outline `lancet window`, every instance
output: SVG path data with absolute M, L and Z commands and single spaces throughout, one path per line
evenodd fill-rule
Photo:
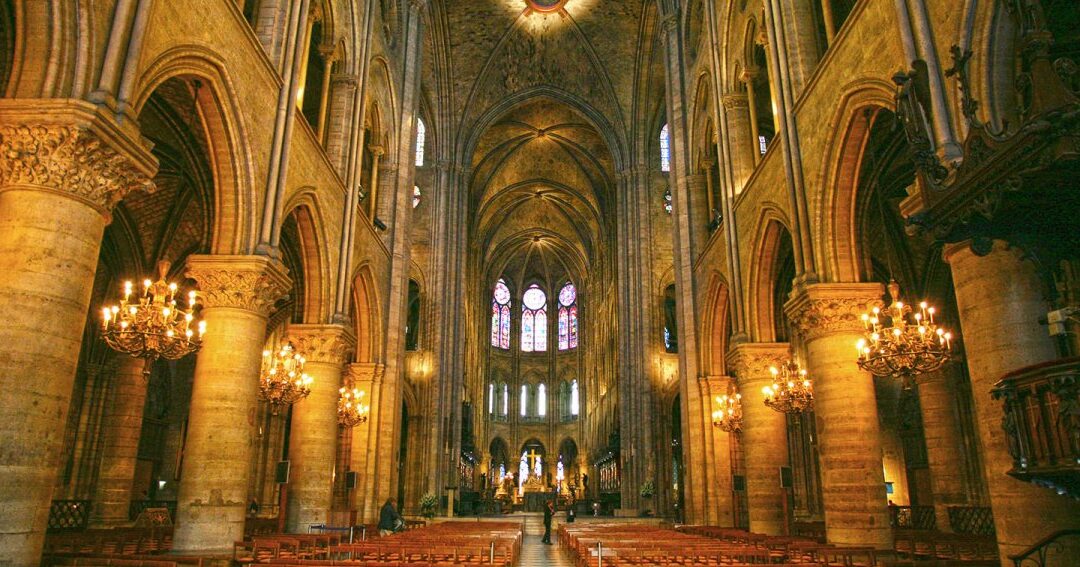
M 504 280 L 500 278 L 496 283 L 493 291 L 491 331 L 491 345 L 497 348 L 504 349 L 510 349 L 510 313 L 511 297 L 509 289 L 506 285 Z
M 578 343 L 578 309 L 576 301 L 576 288 L 572 282 L 567 282 L 559 292 L 558 329 L 558 350 L 567 350 L 576 348 Z
M 524 352 L 541 352 L 546 351 L 547 335 L 547 295 L 538 285 L 532 284 L 525 292 L 522 297 L 521 349 Z

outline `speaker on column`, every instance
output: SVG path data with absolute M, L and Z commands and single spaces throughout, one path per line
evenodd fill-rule
M 289 482 L 290 466 L 290 461 L 286 460 L 284 461 L 280 461 L 276 464 L 275 471 L 275 482 L 278 484 L 286 484 Z
M 346 473 L 345 486 L 347 490 L 351 490 L 356 488 L 358 481 L 358 473 L 353 471 L 349 471 Z
M 782 488 L 788 489 L 793 488 L 793 481 L 792 468 L 787 466 L 779 467 L 781 489 Z

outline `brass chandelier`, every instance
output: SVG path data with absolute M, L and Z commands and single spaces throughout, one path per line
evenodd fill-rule
M 919 304 L 917 312 L 900 300 L 900 287 L 894 279 L 887 285 L 892 304 L 885 310 L 875 307 L 871 313 L 863 314 L 862 318 L 865 328 L 865 337 L 857 342 L 858 358 L 857 362 L 860 368 L 876 376 L 894 376 L 902 380 L 905 389 L 912 385 L 915 376 L 938 370 L 951 358 L 951 333 L 934 323 L 935 309 L 924 301 Z
M 159 358 L 174 360 L 199 350 L 205 329 L 205 321 L 195 321 L 196 291 L 188 291 L 186 306 L 178 306 L 177 298 L 178 288 L 177 283 L 167 283 L 165 279 L 169 266 L 169 262 L 158 262 L 158 279 L 155 283 L 148 279 L 143 280 L 143 291 L 134 298 L 133 281 L 123 282 L 123 298 L 115 305 L 102 307 L 103 321 L 102 336 L 107 345 L 114 350 L 145 360 L 143 375 L 148 379 L 151 373 L 153 362 Z
M 715 400 L 718 407 L 713 413 L 713 425 L 726 432 L 737 432 L 741 431 L 743 418 L 741 404 L 741 394 L 736 393 L 717 396 Z
M 799 414 L 813 410 L 813 389 L 811 380 L 807 376 L 807 371 L 801 368 L 795 359 L 789 359 L 779 367 L 770 367 L 770 371 L 773 377 L 773 384 L 762 389 L 765 405 L 778 412 L 790 414 Z
M 271 404 L 275 412 L 281 407 L 291 405 L 307 397 L 311 392 L 312 378 L 304 372 L 305 358 L 297 352 L 291 343 L 287 343 L 275 352 L 268 350 L 263 351 L 263 363 L 259 384 L 259 395 L 261 399 Z
M 338 402 L 338 420 L 341 425 L 348 427 L 355 427 L 367 421 L 370 407 L 362 403 L 365 392 L 354 387 L 350 388 L 343 387 L 339 390 L 340 396 Z

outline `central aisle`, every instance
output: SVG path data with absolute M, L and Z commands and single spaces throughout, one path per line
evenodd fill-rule
M 573 567 L 573 563 L 557 544 L 549 545 L 542 544 L 540 535 L 526 535 L 523 541 L 521 555 L 519 560 L 518 567 Z M 553 541 L 555 536 L 553 532 Z

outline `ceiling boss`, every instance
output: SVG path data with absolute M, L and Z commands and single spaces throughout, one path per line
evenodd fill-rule
M 531 10 L 539 12 L 553 12 L 559 10 L 566 4 L 567 0 L 525 0 Z

